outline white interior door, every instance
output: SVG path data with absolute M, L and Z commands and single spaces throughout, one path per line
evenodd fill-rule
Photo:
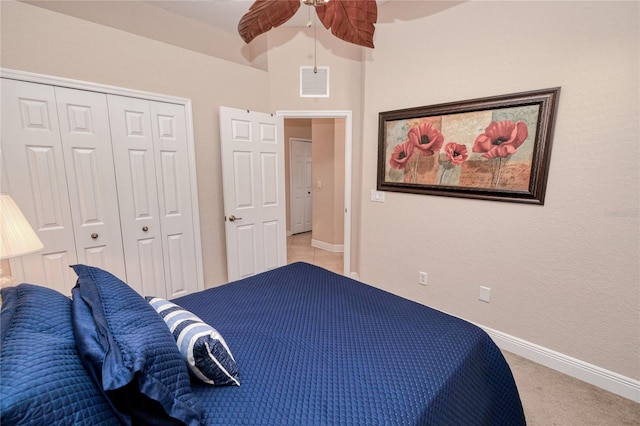
M 4 181 L 13 184 L 15 188 L 2 187 L 2 191 L 10 193 L 38 235 L 45 247 L 43 251 L 11 260 L 12 275 L 20 282 L 39 283 L 68 295 L 77 280 L 69 265 L 77 263 L 72 220 L 67 189 L 64 160 L 60 135 L 54 88 L 50 86 L 7 79 L 3 78 L 1 83 L 2 121 L 1 131 Z
M 312 231 L 312 157 L 311 140 L 301 139 L 290 139 L 291 151 L 291 213 L 291 230 L 292 234 Z
M 197 278 L 195 237 L 193 228 L 192 195 L 189 176 L 189 159 L 185 107 L 181 105 L 157 102 L 150 102 L 151 112 L 158 194 L 161 232 L 167 297 L 174 298 L 199 290 Z
M 221 157 L 222 162 L 228 280 L 232 281 L 278 267 L 286 264 L 286 244 L 284 168 L 283 117 L 270 114 L 224 107 L 220 107 Z
M 108 103 L 111 122 L 115 171 L 116 175 L 127 279 L 127 283 L 142 295 L 166 297 L 165 275 L 164 271 L 158 198 L 157 193 L 153 137 L 151 126 L 151 114 L 149 101 L 121 96 L 108 95 Z
M 113 201 L 117 199 L 116 180 L 112 160 L 111 136 L 106 95 L 101 93 L 59 87 L 55 88 L 70 203 L 71 207 L 78 262 L 98 267 L 107 270 L 122 279 L 126 279 L 118 205 Z

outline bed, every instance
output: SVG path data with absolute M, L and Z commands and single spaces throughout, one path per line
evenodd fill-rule
M 1 424 L 89 424 L 320 425 L 524 425 L 525 420 L 520 398 L 508 364 L 488 334 L 473 324 L 307 263 L 295 263 L 215 288 L 160 303 L 174 307 L 162 313 L 150 297 L 144 299 L 107 271 L 75 264 L 79 278 L 72 299 L 38 285 L 24 284 L 2 290 Z M 229 380 L 206 381 L 206 366 L 196 372 L 192 358 L 200 356 L 191 348 L 191 361 L 180 358 L 181 344 L 177 328 L 167 327 L 180 311 L 190 313 L 215 332 L 215 345 L 207 342 L 204 358 Z

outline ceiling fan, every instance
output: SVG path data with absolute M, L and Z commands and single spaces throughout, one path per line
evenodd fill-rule
M 315 9 L 318 17 L 326 29 L 330 29 L 333 35 L 345 41 L 358 45 L 373 48 L 373 35 L 375 30 L 374 25 L 377 20 L 377 5 L 375 0 L 256 0 L 245 15 L 241 19 L 238 25 L 239 34 L 246 43 L 251 42 L 255 37 L 283 24 L 293 17 L 302 3 Z

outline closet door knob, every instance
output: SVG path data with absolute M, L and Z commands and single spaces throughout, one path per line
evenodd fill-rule
M 142 229 L 142 231 L 146 232 L 148 231 L 148 227 L 147 226 L 143 226 Z
M 240 220 L 243 218 L 237 217 L 233 216 L 235 215 L 230 215 L 229 217 L 229 221 L 232 222 L 237 221 L 235 220 Z
M 91 236 L 92 239 L 97 239 L 99 235 L 97 234 L 99 233 L 92 233 Z

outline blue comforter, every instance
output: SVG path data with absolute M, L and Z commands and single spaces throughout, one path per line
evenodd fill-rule
M 361 283 L 305 263 L 298 263 L 174 300 L 214 327 L 223 335 L 239 366 L 241 387 L 216 387 L 192 383 L 192 388 L 202 401 L 205 423 L 212 425 L 255 424 L 266 425 L 517 425 L 525 423 L 521 402 L 510 370 L 498 348 L 483 330 L 465 321 Z
M 81 273 L 72 300 L 53 290 L 28 283 L 0 290 L 4 302 L 0 314 L 0 422 L 4 425 L 77 425 L 152 424 L 263 425 L 462 425 L 523 425 L 525 421 L 520 399 L 510 370 L 497 346 L 481 328 L 454 317 L 309 264 L 299 263 L 173 300 L 215 328 L 227 346 L 238 365 L 240 386 L 212 386 L 189 376 L 187 365 L 165 320 L 147 301 L 116 277 L 100 269 L 79 265 L 74 268 Z M 220 350 L 204 351 L 214 364 L 222 359 Z M 118 379 L 123 385 L 107 386 Z M 202 340 L 206 346 L 214 340 Z

